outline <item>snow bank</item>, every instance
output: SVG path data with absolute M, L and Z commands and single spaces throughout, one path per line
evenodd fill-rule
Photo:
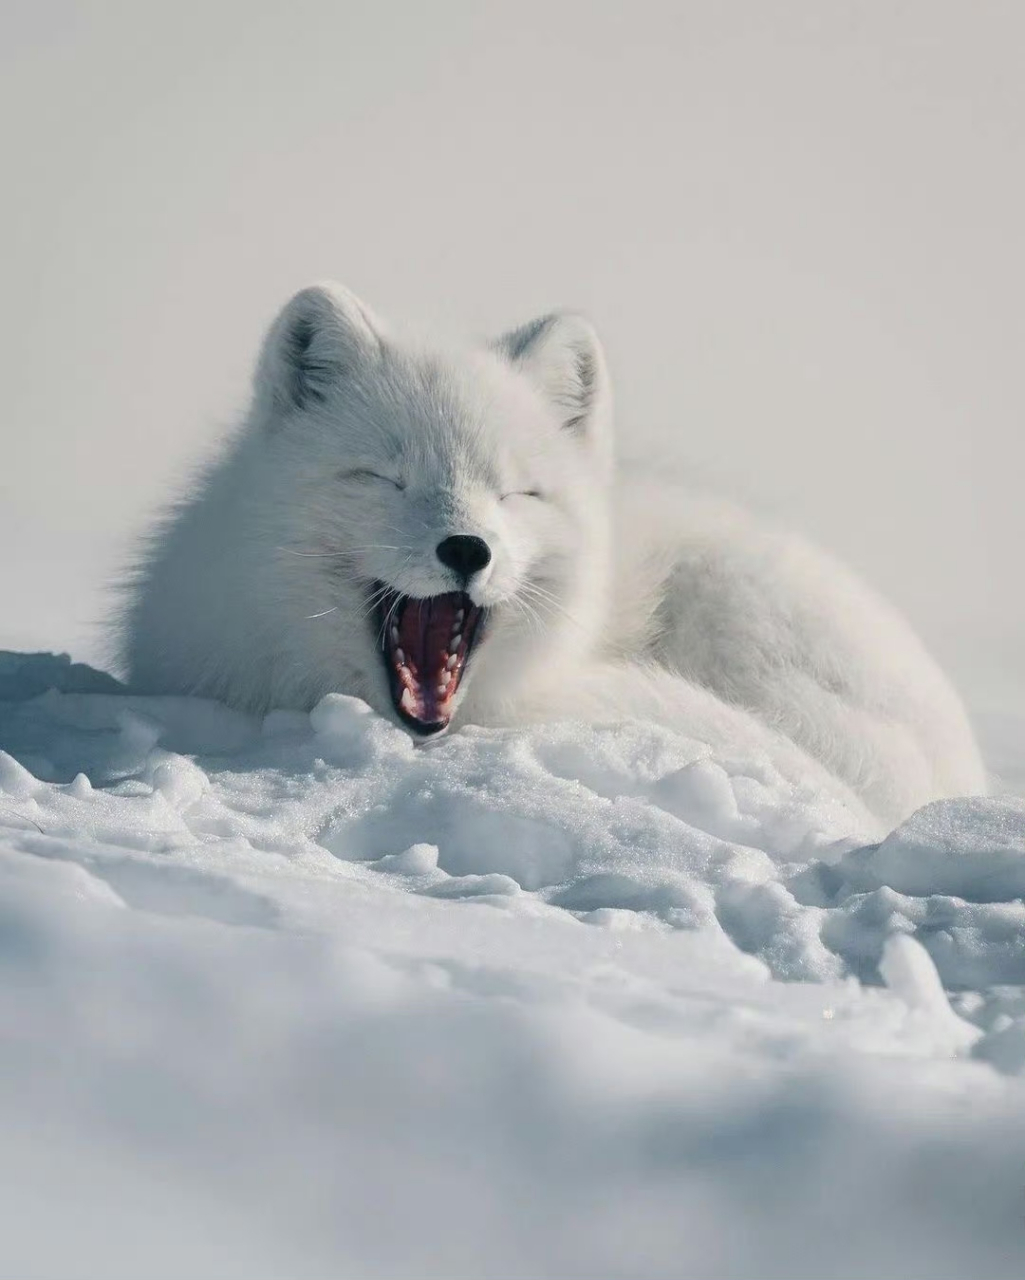
M 467 730 L 422 747 L 351 699 L 329 697 L 309 716 L 276 712 L 261 722 L 199 700 L 125 698 L 89 669 L 7 654 L 0 666 L 0 1116 L 6 1208 L 2 1272 L 48 1276 L 752 1276 L 1018 1276 L 1025 1250 L 1025 919 L 1021 901 L 1025 802 L 1006 799 L 930 805 L 880 844 L 837 799 L 788 786 L 764 760 L 715 759 L 704 745 L 650 726 L 553 726 L 518 732 Z

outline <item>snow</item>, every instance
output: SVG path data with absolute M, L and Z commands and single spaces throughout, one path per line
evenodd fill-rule
M 422 746 L 351 698 L 329 696 L 309 716 L 276 711 L 261 721 L 200 700 L 128 698 L 109 677 L 50 655 L 1 655 L 0 672 L 0 1162 L 5 1190 L 2 1273 L 40 1276 L 693 1277 L 1019 1276 L 1025 1243 L 1025 801 L 1006 796 L 929 805 L 881 841 L 836 799 L 785 783 L 766 760 L 718 758 L 699 742 L 644 724 L 462 731 Z M 1000 730 L 1005 774 L 1021 766 L 1022 721 Z

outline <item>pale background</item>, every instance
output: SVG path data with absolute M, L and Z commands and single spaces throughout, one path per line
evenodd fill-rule
M 0 22 L 2 420 L 0 435 L 0 646 L 59 648 L 97 658 L 103 590 L 148 514 L 244 405 L 249 367 L 263 327 L 290 291 L 318 277 L 342 279 L 385 315 L 470 333 L 494 331 L 556 304 L 590 313 L 607 341 L 618 393 L 621 432 L 631 451 L 684 462 L 810 531 L 861 568 L 909 613 L 979 707 L 1025 683 L 1025 604 L 1019 567 L 1025 534 L 1022 352 L 1025 348 L 1025 5 L 922 2 L 482 3 L 5 3 Z

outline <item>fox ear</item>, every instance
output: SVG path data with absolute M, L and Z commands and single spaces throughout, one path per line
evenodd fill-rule
M 273 322 L 265 340 L 256 375 L 257 393 L 273 411 L 305 410 L 323 403 L 336 383 L 379 354 L 381 346 L 381 324 L 356 296 L 339 285 L 327 283 L 306 287 L 291 298 Z
M 535 382 L 559 412 L 565 430 L 596 443 L 610 432 L 611 389 L 601 344 L 590 322 L 576 313 L 561 312 L 548 314 L 502 336 L 495 345 L 497 350 Z

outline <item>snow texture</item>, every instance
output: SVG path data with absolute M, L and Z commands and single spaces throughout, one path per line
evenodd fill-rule
M 274 712 L 261 721 L 201 700 L 127 698 L 109 677 L 46 654 L 0 656 L 0 1117 L 5 1205 L 0 1272 L 41 1277 L 626 1277 L 1018 1277 L 1025 1257 L 1025 804 L 1009 796 L 934 803 L 876 844 L 842 805 L 783 782 L 765 760 L 721 759 L 687 737 L 643 724 L 462 731 L 422 747 L 354 699 L 330 695 L 310 714 Z

